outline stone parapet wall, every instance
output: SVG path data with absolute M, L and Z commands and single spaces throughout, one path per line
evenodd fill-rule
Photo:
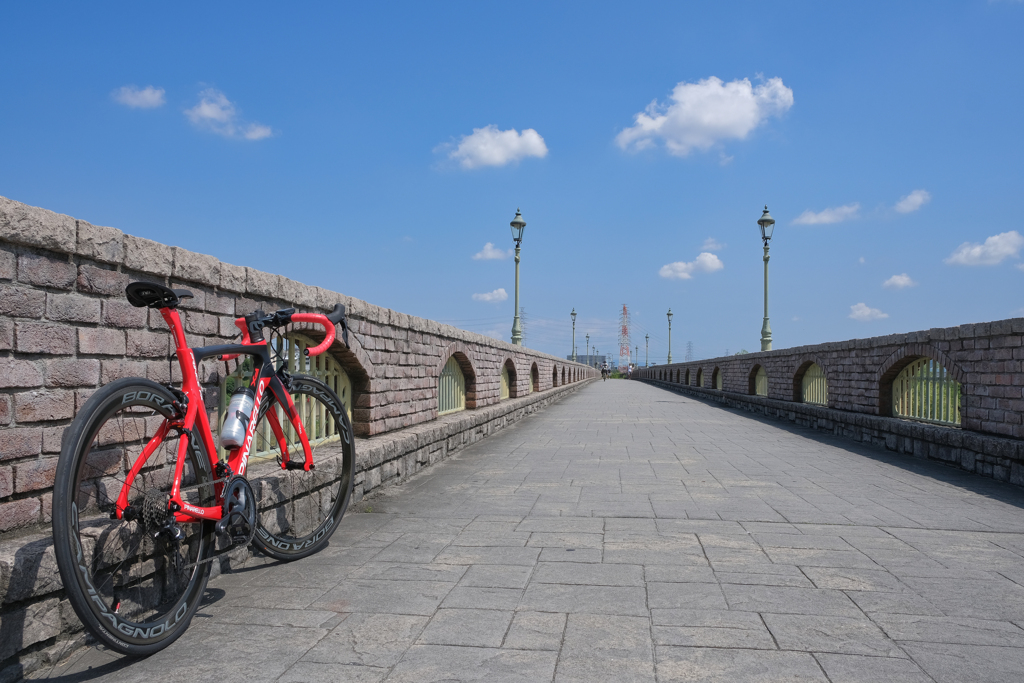
M 1024 318 L 1006 320 L 792 348 L 641 368 L 633 378 L 670 386 L 712 400 L 832 431 L 894 450 L 939 459 L 994 478 L 1024 485 L 1024 375 Z M 930 358 L 946 368 L 952 378 L 961 383 L 961 428 L 932 425 L 892 416 L 892 382 L 903 368 L 919 358 Z M 802 375 L 813 362 L 821 367 L 828 382 L 828 405 L 823 407 L 802 403 Z M 753 377 L 762 366 L 768 376 L 768 396 L 755 396 Z M 714 389 L 713 379 L 716 371 L 722 375 L 722 390 Z
M 673 383 L 682 383 L 688 369 L 692 386 L 699 369 L 708 387 L 716 367 L 723 373 L 723 391 L 739 394 L 753 394 L 751 380 L 757 366 L 764 366 L 768 376 L 768 398 L 800 402 L 802 372 L 813 362 L 822 367 L 828 382 L 828 408 L 887 417 L 891 415 L 891 382 L 900 370 L 916 358 L 931 358 L 946 368 L 963 387 L 962 426 L 966 430 L 1021 439 L 1024 435 L 1024 317 L 1005 320 L 776 350 L 642 368 L 636 377 L 640 379 L 661 379 L 670 375 Z
M 347 307 L 349 346 L 337 340 L 327 352 L 345 369 L 352 382 L 353 426 L 357 435 L 357 498 L 384 482 L 400 480 L 478 434 L 486 434 L 536 408 L 595 377 L 595 369 L 433 321 L 382 308 L 345 295 L 136 236 L 0 197 L 0 597 L 0 642 L 9 643 L 13 612 L 50 615 L 66 627 L 74 615 L 53 616 L 59 597 L 59 579 L 38 564 L 31 566 L 33 592 L 28 596 L 8 590 L 33 563 L 2 559 L 42 555 L 22 550 L 30 539 L 46 536 L 51 513 L 53 479 L 63 431 L 96 388 L 122 377 L 145 377 L 162 383 L 181 380 L 177 362 L 169 363 L 172 342 L 159 312 L 130 306 L 123 291 L 130 281 L 143 280 L 191 290 L 195 298 L 183 300 L 180 308 L 188 342 L 194 347 L 225 343 L 238 339 L 234 319 L 260 308 L 268 312 L 281 308 L 328 312 L 339 302 Z M 448 358 L 456 356 L 466 376 L 467 412 L 438 419 L 438 378 Z M 217 418 L 220 379 L 235 366 L 210 360 L 199 367 L 211 423 Z M 510 400 L 500 401 L 501 367 L 511 368 Z M 33 639 L 29 630 L 20 635 L 15 653 L 54 636 Z M 381 448 L 381 436 L 400 436 L 404 447 Z M 450 431 L 440 443 L 421 435 Z M 0 647 L 0 665 L 12 655 L 9 647 Z M 531 375 L 535 368 L 538 379 L 533 393 Z M 317 328 L 302 331 L 316 340 Z M 49 624 L 35 616 L 25 622 Z
M 936 460 L 988 477 L 1024 486 L 1024 441 L 902 419 L 873 416 L 800 403 L 740 394 L 657 380 L 644 379 L 651 384 L 695 398 L 789 422 L 913 457 Z

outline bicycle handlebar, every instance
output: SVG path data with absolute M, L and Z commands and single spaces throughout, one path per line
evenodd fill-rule
M 327 333 L 325 339 L 315 347 L 304 349 L 306 356 L 315 356 L 326 351 L 336 339 L 335 325 L 340 324 L 342 328 L 343 341 L 348 345 L 347 324 L 345 316 L 345 306 L 337 303 L 331 313 L 326 315 L 318 313 L 296 313 L 294 308 L 282 309 L 268 315 L 259 310 L 235 320 L 235 325 L 242 331 L 242 344 L 253 344 L 250 332 L 257 338 L 256 342 L 262 341 L 262 330 L 266 327 L 277 328 L 293 323 L 308 323 L 322 325 Z M 227 354 L 220 358 L 225 361 L 237 358 L 239 354 Z

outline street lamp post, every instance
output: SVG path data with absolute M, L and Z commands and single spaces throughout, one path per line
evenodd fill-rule
M 649 334 L 645 334 L 645 367 L 649 367 Z
M 769 253 L 769 243 L 772 237 L 775 221 L 770 215 L 766 204 L 762 217 L 757 221 L 760 227 L 764 253 L 763 259 L 764 265 L 764 315 L 761 333 L 761 351 L 768 351 L 772 349 L 772 336 L 768 313 L 768 277 Z
M 667 314 L 668 322 L 668 348 L 667 363 L 670 364 L 672 363 L 671 345 L 671 325 L 673 314 L 670 307 Z
M 515 313 L 513 322 L 511 343 L 514 345 L 522 345 L 522 333 L 519 312 L 519 276 L 520 250 L 523 233 L 526 223 L 522 218 L 521 213 L 517 207 L 517 212 L 514 218 L 510 223 L 512 234 L 515 244 Z
M 573 347 L 572 360 L 573 362 L 577 362 L 576 350 L 575 339 L 575 324 L 577 315 L 573 307 L 571 314 L 572 322 L 572 349 Z
M 590 338 L 589 332 L 586 336 L 586 345 L 585 349 L 587 353 L 588 359 L 587 361 L 588 367 L 591 363 L 591 357 L 589 341 L 589 336 Z

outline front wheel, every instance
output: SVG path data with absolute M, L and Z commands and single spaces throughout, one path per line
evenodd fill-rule
M 168 504 L 180 439 L 177 432 L 164 429 L 167 421 L 175 417 L 174 397 L 165 387 L 143 378 L 117 380 L 94 394 L 65 432 L 55 479 L 53 506 L 53 533 L 57 563 L 69 602 L 85 626 L 104 644 L 125 655 L 144 656 L 164 648 L 183 633 L 198 608 L 210 571 L 209 557 L 214 545 L 212 523 L 170 525 Z M 184 457 L 181 496 L 185 502 L 199 507 L 215 504 L 210 461 L 195 433 L 189 435 Z M 154 450 L 128 489 L 129 513 L 119 520 L 114 514 L 116 502 L 131 469 L 148 443 Z
M 283 455 L 267 416 L 270 410 L 274 410 L 284 433 L 289 460 L 304 463 L 303 448 L 282 407 L 269 395 L 261 407 L 246 475 L 253 487 L 257 503 L 257 527 L 252 543 L 262 552 L 276 559 L 293 560 L 311 555 L 324 547 L 340 521 L 351 498 L 355 462 L 354 441 L 350 420 L 340 399 L 326 384 L 312 377 L 294 375 L 290 393 L 309 440 L 315 468 L 309 471 L 282 469 Z

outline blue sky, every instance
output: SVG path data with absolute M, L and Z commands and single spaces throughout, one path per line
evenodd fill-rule
M 576 308 L 579 353 L 586 332 L 601 352 L 616 351 L 617 313 L 629 303 L 642 362 L 645 332 L 651 335 L 651 362 L 666 357 L 666 309 L 673 308 L 673 357 L 682 360 L 689 340 L 698 358 L 760 347 L 762 261 L 756 220 L 766 202 L 777 221 L 772 247 L 770 312 L 776 348 L 1024 316 L 1023 164 L 1024 2 L 965 2 L 755 3 L 344 3 L 7 4 L 0 58 L 0 195 L 359 297 L 380 305 L 508 339 L 512 316 L 513 262 L 503 257 L 512 244 L 508 224 L 519 206 L 525 219 L 521 291 L 529 346 L 560 355 L 570 353 L 570 309 Z

